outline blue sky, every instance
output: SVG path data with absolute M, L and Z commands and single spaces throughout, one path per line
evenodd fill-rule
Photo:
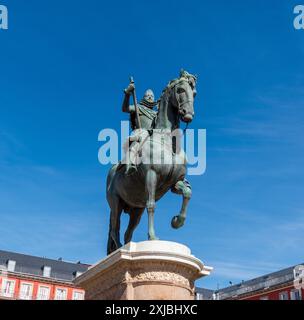
M 9 10 L 9 31 L 0 30 L 0 237 L 1 249 L 74 261 L 93 263 L 105 256 L 108 227 L 109 211 L 105 198 L 105 180 L 108 167 L 100 166 L 97 157 L 100 144 L 97 140 L 99 131 L 104 128 L 120 129 L 120 120 L 126 120 L 127 116 L 121 113 L 122 90 L 128 83 L 130 73 L 135 77 L 139 96 L 150 86 L 158 96 L 167 82 L 178 75 L 181 67 L 199 75 L 198 94 L 195 104 L 196 117 L 191 128 L 207 128 L 207 172 L 202 176 L 190 177 L 193 193 L 187 222 L 183 230 L 171 230 L 170 221 L 180 208 L 181 200 L 178 196 L 169 194 L 158 203 L 156 214 L 156 231 L 161 239 L 181 242 L 189 246 L 194 254 L 215 269 L 212 275 L 197 284 L 211 288 L 222 287 L 291 265 L 303 262 L 304 208 L 303 204 L 304 152 L 303 134 L 304 130 L 304 32 L 293 29 L 293 8 L 300 1 L 236 1 L 149 1 L 114 1 L 106 3 L 97 0 L 77 1 L 16 1 L 0 0 Z M 134 236 L 135 241 L 146 240 L 147 220 L 145 215 Z

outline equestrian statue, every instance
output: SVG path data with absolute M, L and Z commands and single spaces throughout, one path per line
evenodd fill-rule
M 134 230 L 138 226 L 145 208 L 148 213 L 148 240 L 157 240 L 154 224 L 155 203 L 163 197 L 169 190 L 183 197 L 182 207 L 179 215 L 173 217 L 171 224 L 173 228 L 177 229 L 183 226 L 186 218 L 187 208 L 192 193 L 190 183 L 185 179 L 187 162 L 185 153 L 180 146 L 181 135 L 180 120 L 188 125 L 193 120 L 194 114 L 194 101 L 196 94 L 196 87 L 197 77 L 182 69 L 179 77 L 169 82 L 163 91 L 159 101 L 155 101 L 154 94 L 151 89 L 146 91 L 142 100 L 137 104 L 134 82 L 132 78 L 128 88 L 123 91 L 125 95 L 122 107 L 122 111 L 130 114 L 131 125 L 133 132 L 124 145 L 126 154 L 125 159 L 111 168 L 107 178 L 107 200 L 111 209 L 107 251 L 108 255 L 122 246 L 120 239 L 120 220 L 122 212 L 129 214 L 129 223 L 124 236 L 124 243 L 126 244 L 131 241 Z M 134 105 L 129 104 L 131 95 L 133 97 Z

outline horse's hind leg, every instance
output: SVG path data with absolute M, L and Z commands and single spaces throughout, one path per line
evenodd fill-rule
M 108 198 L 111 209 L 110 220 L 109 234 L 108 238 L 107 253 L 109 254 L 113 252 L 122 246 L 122 245 L 120 241 L 120 218 L 122 211 L 123 207 L 122 202 L 118 196 L 114 196 L 109 199 Z
M 179 215 L 174 217 L 173 218 L 171 222 L 171 226 L 176 229 L 177 229 L 183 226 L 186 218 L 187 209 L 189 200 L 191 199 L 192 192 L 191 187 L 188 181 L 186 179 L 182 181 L 178 181 L 174 187 L 172 188 L 172 192 L 179 194 L 182 194 L 183 198 L 183 201 L 181 210 Z
M 132 208 L 129 213 L 130 215 L 130 217 L 129 224 L 124 236 L 124 240 L 125 244 L 129 243 L 132 239 L 133 233 L 135 229 L 138 225 L 140 221 L 145 208 Z
M 158 239 L 155 235 L 154 222 L 155 202 L 155 195 L 157 180 L 156 172 L 150 169 L 147 173 L 146 178 L 146 187 L 148 194 L 148 198 L 146 206 L 147 206 L 148 216 L 148 223 L 149 227 L 148 232 L 148 239 L 151 240 L 158 240 Z

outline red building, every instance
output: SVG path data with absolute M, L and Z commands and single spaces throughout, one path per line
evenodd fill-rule
M 62 261 L 61 259 L 57 260 L 48 259 L 10 252 L 0 251 L 0 299 L 29 300 L 84 300 L 85 291 L 73 285 L 73 280 L 88 269 L 89 265 L 80 263 L 74 263 Z
M 247 281 L 245 281 L 239 284 L 215 291 L 213 297 L 217 300 L 304 300 L 304 266 L 302 265 L 291 267 Z

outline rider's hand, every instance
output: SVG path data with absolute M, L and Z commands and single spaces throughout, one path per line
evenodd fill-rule
M 124 90 L 125 94 L 130 95 L 134 92 L 135 88 L 135 85 L 132 83 L 130 83 L 128 87 Z

